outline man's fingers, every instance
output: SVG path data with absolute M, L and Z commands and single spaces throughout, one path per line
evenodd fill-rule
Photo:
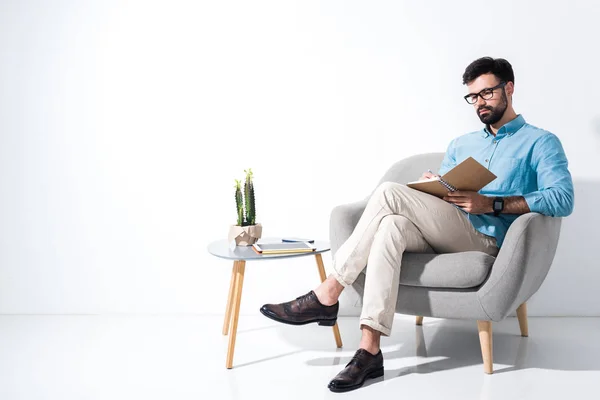
M 478 192 L 464 191 L 457 191 L 459 190 L 452 192 L 448 192 L 447 196 L 460 197 L 472 197 L 473 195 L 477 193 Z
M 454 198 L 448 198 L 444 197 L 443 199 L 450 203 L 454 204 L 460 207 L 471 206 L 472 203 L 470 201 L 462 200 Z
M 465 196 L 459 197 L 453 196 L 455 197 L 444 197 L 443 199 L 447 201 L 455 203 L 458 202 L 466 202 L 470 200 L 470 198 Z

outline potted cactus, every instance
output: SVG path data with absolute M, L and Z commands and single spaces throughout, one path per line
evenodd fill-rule
M 245 246 L 252 245 L 261 237 L 262 231 L 262 225 L 256 222 L 256 212 L 252 169 L 244 170 L 246 174 L 243 191 L 244 195 L 242 196 L 242 186 L 239 180 L 235 179 L 235 197 L 237 216 L 237 224 L 230 226 L 228 237 L 229 242 L 235 241 L 235 245 Z

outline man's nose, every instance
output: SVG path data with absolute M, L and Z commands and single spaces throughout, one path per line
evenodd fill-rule
M 478 108 L 482 106 L 487 105 L 486 101 L 480 96 L 477 97 L 477 102 L 475 104 L 476 107 Z

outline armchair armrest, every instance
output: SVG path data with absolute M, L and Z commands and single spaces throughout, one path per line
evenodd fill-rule
M 539 289 L 547 274 L 554 258 L 560 233 L 562 219 L 543 215 L 538 213 L 531 212 L 520 216 L 511 224 L 499 253 L 496 258 L 489 276 L 479 289 L 477 294 L 482 307 L 492 321 L 500 321 L 517 308 L 521 304 L 526 301 Z

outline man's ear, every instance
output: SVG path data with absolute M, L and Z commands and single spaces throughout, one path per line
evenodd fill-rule
M 507 96 L 512 96 L 514 92 L 514 83 L 511 81 L 510 81 L 506 84 L 505 88 Z

